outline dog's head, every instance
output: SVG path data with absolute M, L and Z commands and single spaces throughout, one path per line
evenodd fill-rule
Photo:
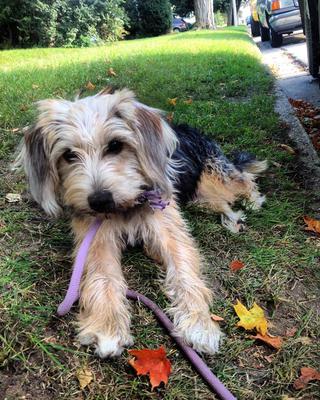
M 130 208 L 134 206 L 138 197 L 147 189 L 160 189 L 163 199 L 170 199 L 173 190 L 171 179 L 174 173 L 171 157 L 176 145 L 177 140 L 173 131 L 161 117 L 160 112 L 137 102 L 132 92 L 125 89 L 111 94 L 107 91 L 103 91 L 94 96 L 73 101 L 59 100 L 45 100 L 38 103 L 38 117 L 35 125 L 26 132 L 20 158 L 23 163 L 29 182 L 31 194 L 48 214 L 57 215 L 61 209 L 61 205 L 70 207 L 80 213 L 111 213 Z

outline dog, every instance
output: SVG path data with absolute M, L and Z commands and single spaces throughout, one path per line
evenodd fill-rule
M 223 214 L 222 222 L 230 231 L 239 232 L 243 224 L 243 214 L 232 211 L 230 206 L 238 198 L 245 198 L 256 208 L 260 207 L 264 199 L 259 193 L 255 180 L 256 175 L 265 169 L 267 163 L 257 161 L 247 154 L 239 153 L 234 164 L 225 157 L 218 146 L 195 130 L 185 125 L 170 127 L 160 111 L 139 103 L 131 90 L 124 89 L 113 92 L 105 89 L 96 95 L 72 101 L 51 99 L 38 102 L 38 116 L 35 124 L 26 131 L 22 148 L 16 163 L 25 169 L 31 194 L 48 215 L 57 216 L 65 208 L 70 210 L 75 241 L 75 253 L 97 215 L 104 218 L 89 251 L 80 290 L 80 312 L 78 316 L 78 337 L 81 344 L 95 346 L 97 353 L 101 358 L 119 356 L 125 347 L 132 345 L 133 341 L 130 331 L 130 310 L 126 294 L 127 287 L 121 268 L 121 255 L 126 246 L 143 242 L 149 256 L 162 263 L 166 271 L 163 288 L 171 302 L 170 312 L 175 328 L 174 334 L 182 338 L 198 352 L 212 354 L 216 353 L 223 335 L 218 325 L 211 319 L 209 308 L 212 295 L 201 276 L 201 258 L 197 247 L 179 210 L 179 204 L 191 202 L 206 206 Z M 162 210 L 152 209 L 147 201 L 138 200 L 149 190 L 155 190 L 161 194 L 161 201 L 167 206 Z

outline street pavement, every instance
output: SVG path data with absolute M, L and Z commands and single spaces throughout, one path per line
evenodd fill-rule
M 260 37 L 253 38 L 262 53 L 264 62 L 276 77 L 281 88 L 288 98 L 301 99 L 309 102 L 315 106 L 320 107 L 320 95 L 319 80 L 315 79 L 308 73 L 307 62 L 307 52 L 305 38 L 302 32 L 284 37 L 283 45 L 279 48 L 272 48 L 269 42 L 261 42 Z

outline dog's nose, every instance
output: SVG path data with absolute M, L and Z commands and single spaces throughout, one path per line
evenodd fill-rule
M 95 192 L 88 196 L 88 202 L 91 209 L 98 212 L 109 212 L 113 211 L 115 207 L 115 203 L 113 199 L 112 193 L 106 190 L 102 190 L 104 191 L 99 191 Z

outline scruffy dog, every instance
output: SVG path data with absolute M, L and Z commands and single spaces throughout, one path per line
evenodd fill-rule
M 106 90 L 94 96 L 73 101 L 59 100 L 45 100 L 38 103 L 38 117 L 35 125 L 26 132 L 23 147 L 17 162 L 25 167 L 32 196 L 50 216 L 57 216 L 63 207 L 70 208 L 72 215 L 72 224 L 77 249 L 91 224 L 97 215 L 103 216 L 104 220 L 94 240 L 87 258 L 85 273 L 81 281 L 80 311 L 78 322 L 80 342 L 85 345 L 94 344 L 98 355 L 104 357 L 120 355 L 125 346 L 131 345 L 129 304 L 126 298 L 126 285 L 121 268 L 121 254 L 127 244 L 133 245 L 138 241 L 143 242 L 149 255 L 162 262 L 166 270 L 165 291 L 172 303 L 170 311 L 175 327 L 175 332 L 198 351 L 211 354 L 217 352 L 221 335 L 218 325 L 211 320 L 209 308 L 211 293 L 200 276 L 201 259 L 196 246 L 180 213 L 177 202 L 194 202 L 205 205 L 223 214 L 222 220 L 224 225 L 234 232 L 241 230 L 243 215 L 229 208 L 237 198 L 245 198 L 255 208 L 260 207 L 264 198 L 259 194 L 255 181 L 255 174 L 264 170 L 266 166 L 265 162 L 258 162 L 243 152 L 237 155 L 235 165 L 226 159 L 217 145 L 187 126 L 170 127 L 159 111 L 148 107 L 138 102 L 131 91 L 123 90 L 112 93 Z M 161 193 L 162 200 L 170 202 L 164 210 L 153 210 L 148 202 L 139 201 L 146 191 L 154 189 Z

